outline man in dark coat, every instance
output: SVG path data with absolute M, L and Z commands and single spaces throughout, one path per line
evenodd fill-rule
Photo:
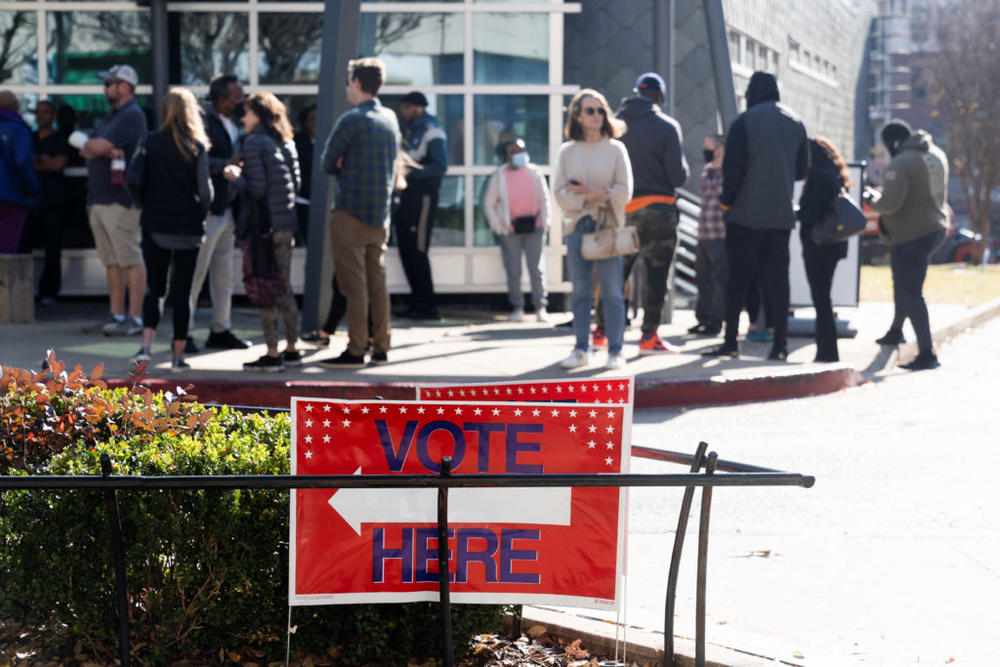
M 725 212 L 726 238 L 729 272 L 726 294 L 724 344 L 707 351 L 707 355 L 739 357 L 737 338 L 740 312 L 753 277 L 759 275 L 774 324 L 774 340 L 768 359 L 784 361 L 787 357 L 787 315 L 789 304 L 789 237 L 795 222 L 793 199 L 794 182 L 804 178 L 808 168 L 808 145 L 805 127 L 793 112 L 781 104 L 777 82 L 773 75 L 758 71 L 753 74 L 746 90 L 747 110 L 734 120 L 727 135 L 723 165 L 723 188 L 719 203 Z

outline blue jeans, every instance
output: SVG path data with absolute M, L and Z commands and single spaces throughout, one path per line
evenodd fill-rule
M 623 295 L 623 260 L 621 256 L 600 260 L 585 260 L 581 255 L 582 234 L 594 231 L 596 224 L 592 218 L 586 216 L 578 222 L 573 232 L 565 237 L 567 252 L 567 264 L 572 284 L 571 308 L 573 316 L 573 325 L 576 338 L 575 349 L 585 351 L 589 349 L 591 314 L 593 303 L 593 267 L 596 266 L 600 285 L 602 310 L 609 347 L 609 354 L 620 354 L 622 349 L 625 323 L 625 311 Z

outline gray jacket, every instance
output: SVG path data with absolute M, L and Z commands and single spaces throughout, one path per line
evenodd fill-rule
M 805 177 L 808 167 L 808 145 L 805 127 L 795 114 L 774 99 L 767 99 L 752 106 L 733 121 L 726 141 L 723 168 L 724 180 L 720 203 L 731 208 L 724 215 L 727 223 L 736 223 L 754 229 L 792 229 L 796 222 L 793 206 L 794 182 Z
M 666 114 L 650 100 L 642 96 L 634 96 L 626 100 L 615 115 L 627 124 L 626 132 L 620 139 L 627 149 L 631 165 L 634 183 L 634 197 L 649 195 L 659 195 L 674 196 L 676 188 L 683 186 L 689 175 L 689 168 L 684 155 L 681 129 L 676 120 Z
M 300 185 L 300 173 L 297 154 L 294 141 L 290 140 L 279 146 L 275 140 L 259 125 L 254 131 L 244 137 L 242 147 L 243 171 L 236 183 L 237 189 L 255 199 L 266 198 L 271 219 L 272 229 L 279 231 L 288 231 L 297 229 L 297 216 L 295 210 L 295 198 Z

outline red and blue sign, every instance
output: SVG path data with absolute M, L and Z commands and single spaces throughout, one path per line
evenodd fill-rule
M 381 475 L 392 474 L 439 474 L 441 457 L 452 456 L 452 474 L 547 474 L 627 472 L 632 402 L 497 402 L 469 397 L 469 401 L 343 401 L 307 398 L 292 398 L 292 473 Z M 448 559 L 453 603 L 535 603 L 614 608 L 617 604 L 624 549 L 625 492 L 618 488 L 453 488 L 449 493 Z M 290 604 L 299 605 L 438 600 L 437 489 L 297 489 L 292 495 L 290 582 Z

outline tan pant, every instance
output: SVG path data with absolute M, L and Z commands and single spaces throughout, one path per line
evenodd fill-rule
M 331 242 L 338 284 L 347 301 L 348 329 L 348 351 L 354 356 L 362 356 L 370 336 L 373 340 L 373 353 L 388 352 L 390 345 L 390 305 L 386 282 L 384 255 L 389 235 L 388 228 L 377 228 L 363 223 L 343 209 L 334 209 L 331 218 Z M 369 332 L 368 319 L 370 310 L 373 331 Z

